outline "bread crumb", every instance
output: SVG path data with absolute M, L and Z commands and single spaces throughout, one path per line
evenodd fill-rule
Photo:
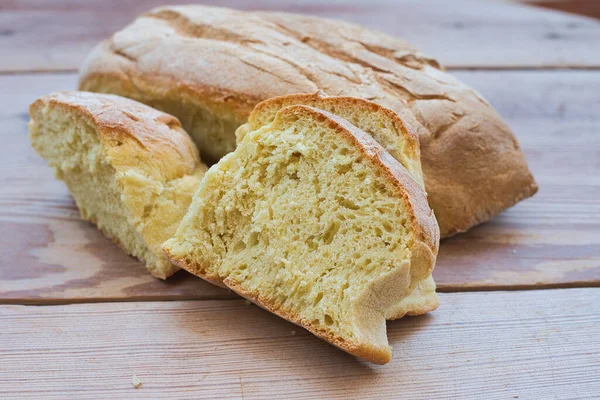
M 132 384 L 136 389 L 140 387 L 142 383 L 142 382 L 138 376 L 137 375 L 133 375 L 132 380 Z
M 252 304 L 251 301 L 247 300 L 245 300 L 245 304 L 248 306 Z
M 295 335 L 296 333 L 295 329 L 294 331 L 293 329 L 291 332 L 291 335 Z

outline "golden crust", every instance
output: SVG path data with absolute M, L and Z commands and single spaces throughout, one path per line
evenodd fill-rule
M 38 110 L 49 105 L 67 108 L 89 121 L 97 128 L 104 146 L 110 149 L 111 162 L 115 168 L 130 166 L 146 168 L 145 173 L 154 176 L 159 176 L 165 179 L 174 179 L 193 172 L 200 163 L 197 148 L 182 128 L 177 118 L 152 108 L 133 100 L 114 95 L 72 91 L 54 93 L 38 99 L 30 105 L 30 115 L 36 115 Z
M 423 170 L 430 203 L 436 213 L 443 237 L 465 231 L 535 193 L 537 187 L 514 135 L 489 104 L 474 91 L 442 70 L 437 62 L 421 54 L 403 41 L 344 22 L 283 13 L 249 12 L 195 5 L 157 8 L 142 16 L 96 49 L 82 66 L 80 88 L 95 91 L 108 91 L 148 102 L 162 99 L 176 108 L 183 104 L 192 104 L 217 116 L 226 110 L 232 120 L 243 122 L 257 103 L 275 96 L 296 93 L 313 93 L 320 89 L 331 95 L 344 95 L 372 100 L 396 112 L 419 135 Z M 224 141 L 234 141 L 234 132 L 222 131 Z M 192 122 L 185 128 L 191 132 Z
M 376 169 L 381 170 L 396 189 L 399 197 L 404 199 L 414 237 L 413 242 L 408 245 L 412 255 L 409 265 L 411 272 L 411 293 L 419 282 L 429 278 L 434 267 L 439 245 L 439 229 L 432 210 L 428 206 L 425 191 L 412 178 L 402 165 L 381 147 L 371 136 L 357 128 L 343 119 L 319 109 L 302 105 L 295 105 L 282 108 L 276 116 L 275 124 L 285 119 L 295 119 L 308 116 L 334 130 L 358 149 L 373 165 Z M 319 327 L 297 315 L 291 315 L 258 294 L 245 291 L 234 280 L 226 278 L 222 280 L 217 276 L 207 274 L 206 268 L 193 260 L 173 254 L 168 247 L 163 247 L 164 255 L 178 266 L 204 279 L 221 286 L 225 285 L 237 293 L 276 314 L 305 328 L 317 336 L 333 344 L 346 352 L 378 364 L 384 364 L 390 361 L 391 355 L 391 348 L 371 345 L 367 342 L 351 343 L 325 329 Z M 394 304 L 390 309 L 382 311 L 385 317 L 397 318 L 398 307 Z M 365 296 L 365 304 L 360 303 L 364 308 L 377 310 L 377 306 L 369 302 L 368 296 Z M 417 309 L 414 314 L 420 314 Z

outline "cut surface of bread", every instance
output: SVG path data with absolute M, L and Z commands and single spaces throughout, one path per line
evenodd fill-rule
M 245 11 L 197 5 L 160 7 L 148 12 L 98 46 L 89 56 L 82 67 L 79 86 L 82 90 L 113 93 L 133 98 L 175 115 L 198 144 L 205 159 L 212 163 L 235 148 L 235 129 L 246 121 L 255 105 L 272 97 L 296 93 L 313 93 L 320 89 L 330 95 L 352 96 L 371 100 L 396 112 L 419 135 L 423 173 L 430 204 L 436 213 L 442 236 L 454 235 L 486 220 L 537 192 L 537 186 L 529 170 L 523 153 L 510 129 L 493 109 L 478 93 L 443 70 L 435 60 L 424 55 L 402 40 L 346 22 L 301 15 L 275 12 Z
M 421 167 L 418 137 L 410 129 L 395 112 L 370 101 L 354 97 L 344 96 L 329 96 L 320 91 L 312 94 L 295 94 L 280 96 L 263 101 L 256 106 L 250 115 L 247 123 L 239 127 L 236 131 L 236 139 L 239 144 L 247 133 L 269 124 L 273 121 L 277 113 L 281 108 L 292 105 L 306 105 L 329 112 L 346 120 L 375 139 L 379 144 L 404 166 L 414 179 L 422 186 L 424 185 Z
M 201 162 L 195 145 L 174 117 L 132 100 L 117 96 L 82 92 L 61 92 L 39 98 L 30 107 L 30 139 L 33 147 L 54 169 L 56 177 L 66 183 L 80 211 L 82 218 L 93 223 L 108 237 L 130 254 L 145 262 L 152 275 L 164 279 L 178 270 L 161 252 L 161 244 L 172 235 L 188 207 L 206 168 Z
M 280 109 L 292 105 L 305 105 L 320 109 L 343 118 L 372 137 L 396 159 L 403 165 L 417 183 L 424 185 L 421 167 L 418 138 L 406 125 L 395 112 L 368 100 L 345 96 L 329 96 L 321 91 L 311 94 L 295 94 L 280 96 L 263 101 L 256 106 L 250 115 L 247 123 L 239 127 L 236 132 L 236 139 L 239 144 L 246 134 L 272 122 Z M 401 318 L 405 315 L 420 315 L 435 310 L 439 304 L 433 279 L 429 277 L 418 285 L 415 289 L 415 295 L 404 299 L 397 307 L 397 312 L 387 318 L 391 319 Z
M 226 286 L 263 307 L 307 329 L 316 335 L 350 353 L 376 363 L 387 363 L 392 355 L 387 341 L 385 321 L 397 313 L 404 299 L 423 281 L 430 277 L 438 250 L 439 230 L 423 189 L 398 162 L 367 134 L 339 117 L 312 107 L 298 105 L 282 108 L 271 124 L 246 134 L 234 152 L 226 156 L 208 171 L 174 237 L 165 242 L 163 249 L 168 258 L 181 267 L 209 281 Z

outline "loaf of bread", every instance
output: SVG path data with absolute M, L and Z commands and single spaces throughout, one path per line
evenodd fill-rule
M 188 208 L 193 194 L 206 170 L 200 160 L 196 146 L 174 117 L 132 100 L 117 96 L 80 92 L 62 92 L 38 98 L 30 107 L 30 139 L 34 148 L 55 171 L 56 177 L 66 183 L 84 219 L 92 222 L 108 237 L 130 254 L 145 262 L 152 275 L 164 279 L 179 270 L 162 255 L 161 244 L 172 235 Z
M 209 281 L 228 287 L 261 306 L 303 327 L 347 352 L 376 363 L 385 363 L 390 360 L 391 350 L 386 337 L 386 319 L 395 317 L 400 305 L 410 307 L 417 286 L 430 278 L 438 250 L 439 230 L 423 189 L 397 160 L 370 136 L 345 120 L 319 109 L 301 105 L 281 108 L 271 124 L 247 133 L 234 152 L 224 157 L 206 173 L 174 237 L 166 242 L 163 249 L 168 258 L 179 266 Z
M 464 231 L 535 193 L 537 187 L 514 135 L 489 104 L 474 91 L 441 69 L 436 61 L 423 55 L 403 41 L 348 23 L 300 15 L 266 12 L 248 12 L 195 5 L 157 8 L 142 16 L 101 44 L 92 52 L 82 67 L 79 86 L 84 90 L 114 93 L 133 98 L 177 116 L 199 146 L 205 159 L 213 162 L 235 148 L 235 129 L 245 122 L 255 104 L 272 97 L 295 93 L 313 93 L 320 89 L 330 95 L 342 95 L 369 99 L 395 111 L 419 135 L 423 171 L 430 204 L 435 211 L 443 237 Z
M 306 105 L 323 110 L 343 118 L 372 137 L 398 161 L 404 166 L 407 171 L 416 182 L 423 186 L 418 139 L 403 122 L 396 113 L 373 102 L 358 98 L 343 96 L 328 96 L 322 92 L 311 94 L 296 94 L 280 96 L 263 101 L 256 106 L 250 115 L 247 123 L 239 127 L 236 132 L 237 141 L 241 142 L 246 133 L 257 129 L 272 122 L 280 109 L 292 105 Z M 439 304 L 434 282 L 431 276 L 416 287 L 414 296 L 410 296 L 397 305 L 397 310 L 390 314 L 390 319 L 400 318 L 407 314 L 412 315 L 419 315 L 435 310 Z

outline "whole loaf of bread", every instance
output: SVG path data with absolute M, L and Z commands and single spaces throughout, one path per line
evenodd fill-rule
M 82 67 L 79 86 L 81 90 L 112 93 L 130 97 L 177 116 L 198 145 L 205 160 L 215 161 L 235 148 L 235 129 L 245 122 L 256 104 L 271 97 L 294 93 L 313 93 L 320 89 L 330 95 L 344 95 L 368 99 L 394 110 L 419 136 L 424 177 L 429 203 L 434 210 L 443 236 L 465 231 L 535 193 L 537 188 L 522 152 L 512 132 L 487 102 L 473 90 L 444 71 L 436 61 L 423 55 L 403 41 L 349 23 L 293 14 L 265 12 L 249 12 L 202 6 L 178 6 L 153 9 L 101 44 L 92 52 Z

